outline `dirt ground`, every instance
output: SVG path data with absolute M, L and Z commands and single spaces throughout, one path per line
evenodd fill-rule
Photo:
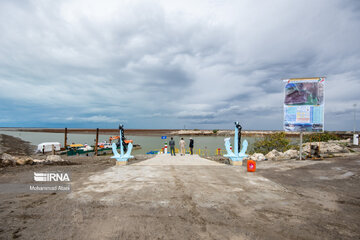
M 99 157 L 72 157 L 67 158 L 73 165 L 34 165 L 0 168 L 0 184 L 9 183 L 32 183 L 33 172 L 59 170 L 71 172 L 72 193 L 42 193 L 0 194 L 0 239 L 278 239 L 360 239 L 360 157 L 356 156 L 328 159 L 324 161 L 303 161 L 259 162 L 255 173 L 247 173 L 245 168 L 222 164 L 208 165 L 192 165 L 146 164 L 145 156 L 140 156 L 129 165 L 114 167 L 114 161 L 107 156 Z
M 3 134 L 0 134 L 0 156 L 3 152 L 4 153 L 19 155 L 30 155 L 35 151 L 36 147 L 32 145 L 28 142 L 22 140 L 22 139 L 7 135 Z

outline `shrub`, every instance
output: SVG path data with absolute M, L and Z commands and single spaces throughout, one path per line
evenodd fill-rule
M 325 133 L 317 133 L 307 134 L 303 136 L 303 142 L 328 142 L 330 140 L 340 140 L 340 137 L 339 137 L 335 134 L 327 132 L 323 132 Z
M 267 135 L 262 139 L 257 140 L 254 144 L 253 152 L 266 154 L 274 149 L 279 150 L 277 151 L 284 152 L 292 148 L 294 148 L 294 146 L 290 144 L 290 141 L 286 136 L 284 132 L 278 132 L 280 133 L 275 133 L 268 135 Z
M 215 134 L 219 131 L 216 129 L 214 129 L 213 132 Z

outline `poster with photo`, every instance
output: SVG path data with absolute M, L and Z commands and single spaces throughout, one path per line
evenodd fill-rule
M 286 83 L 285 88 L 284 111 L 284 131 L 294 131 L 298 132 L 302 131 L 319 132 L 324 131 L 324 90 L 325 78 L 319 78 L 293 79 L 284 80 Z

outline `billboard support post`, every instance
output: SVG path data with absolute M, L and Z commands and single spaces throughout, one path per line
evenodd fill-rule
M 300 135 L 300 142 L 299 155 L 300 153 L 299 159 L 302 160 L 302 152 L 303 138 L 303 133 L 301 130 Z

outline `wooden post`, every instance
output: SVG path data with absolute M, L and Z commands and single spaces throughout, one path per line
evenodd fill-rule
M 66 150 L 67 146 L 67 128 L 65 128 L 65 132 L 64 141 L 64 147 Z
M 99 128 L 97 128 L 96 131 L 96 135 L 95 150 L 95 156 L 99 155 L 98 154 L 98 142 L 99 132 Z

